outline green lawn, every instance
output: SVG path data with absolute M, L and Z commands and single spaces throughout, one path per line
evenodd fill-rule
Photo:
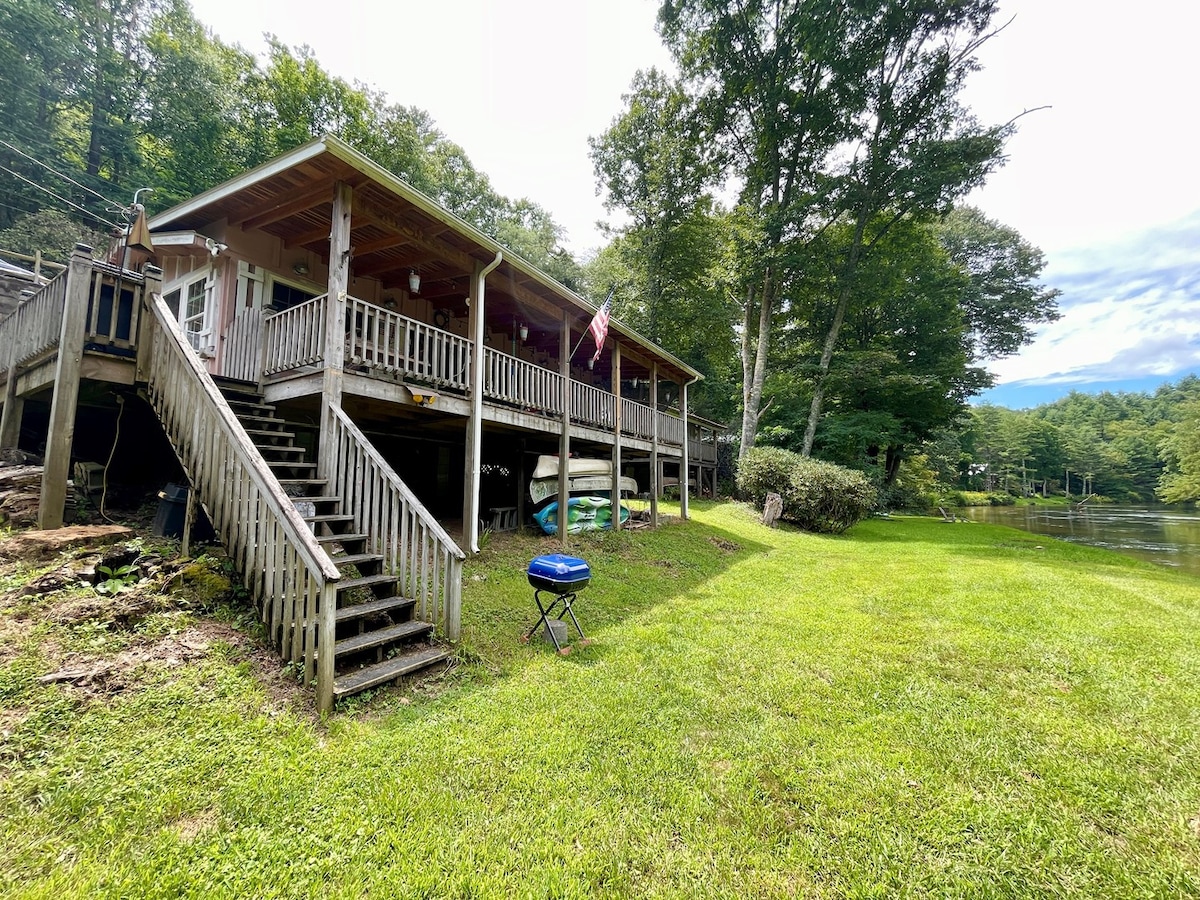
M 531 556 L 559 549 L 546 539 L 497 535 L 466 570 L 463 660 L 446 674 L 344 706 L 326 723 L 313 718 L 305 695 L 289 700 L 241 642 L 217 642 L 197 659 L 149 671 L 119 692 L 87 698 L 68 685 L 38 683 L 73 642 L 110 653 L 138 642 L 44 621 L 17 630 L 7 621 L 0 665 L 0 895 L 19 897 L 621 897 L 1200 897 L 1200 581 L 1111 554 L 995 527 L 909 518 L 869 520 L 839 538 L 765 529 L 739 505 L 697 503 L 690 523 L 573 542 L 595 575 L 576 608 L 595 645 L 560 659 L 540 642 L 519 643 L 534 608 L 523 570 Z M 147 619 L 145 640 L 196 621 L 192 614 Z

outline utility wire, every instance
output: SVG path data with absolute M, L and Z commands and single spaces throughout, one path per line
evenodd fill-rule
M 124 207 L 105 197 L 94 190 L 75 181 L 70 177 L 59 172 L 47 164 L 26 153 L 4 139 L 0 138 L 0 143 L 22 156 L 77 187 L 93 195 L 111 206 L 123 209 Z
M 59 195 L 53 191 L 0 164 L 0 171 L 4 171 L 37 189 L 45 192 L 58 200 L 67 204 L 94 219 L 116 229 L 123 229 L 124 227 L 108 220 L 73 202 Z

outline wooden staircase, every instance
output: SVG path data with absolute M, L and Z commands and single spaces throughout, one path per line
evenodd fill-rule
M 249 384 L 216 380 L 229 406 L 307 525 L 344 576 L 336 585 L 336 596 L 333 697 L 335 701 L 406 676 L 449 658 L 450 653 L 432 642 L 433 624 L 416 618 L 416 600 L 400 595 L 398 577 L 385 571 L 384 556 L 366 551 L 370 535 L 354 532 L 355 515 L 343 506 L 343 497 L 329 493 L 328 481 L 316 477 L 316 463 L 307 460 L 305 448 L 295 445 L 296 429 Z

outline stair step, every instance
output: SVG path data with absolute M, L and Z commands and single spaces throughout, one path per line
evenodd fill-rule
M 340 594 L 359 588 L 367 588 L 387 584 L 396 584 L 399 580 L 397 576 L 388 574 L 375 574 L 352 579 L 341 580 L 336 583 L 336 591 Z
M 348 622 L 371 615 L 382 614 L 389 614 L 396 611 L 410 609 L 416 604 L 414 599 L 395 596 L 357 604 L 348 605 L 337 610 L 335 617 L 337 623 Z
M 268 466 L 272 468 L 279 468 L 315 471 L 318 465 L 314 462 L 301 462 L 285 460 L 267 460 Z
M 370 536 L 366 534 L 330 534 L 328 535 L 315 535 L 315 539 L 319 544 L 338 543 L 356 543 L 365 541 Z
M 264 456 L 267 452 L 285 455 L 299 455 L 303 456 L 306 452 L 305 447 L 276 445 L 265 443 L 254 442 L 256 447 Z
M 359 554 L 348 554 L 340 556 L 332 556 L 331 559 L 337 567 L 347 565 L 359 566 L 365 563 L 376 561 L 382 561 L 383 557 L 381 555 L 372 553 L 361 553 Z
M 304 487 L 323 488 L 329 483 L 327 479 L 286 478 L 285 478 L 278 479 L 280 484 L 285 490 L 290 487 Z M 315 499 L 310 496 L 303 499 Z
M 287 426 L 289 423 L 285 419 L 273 416 L 264 416 L 243 414 L 235 412 L 235 414 L 245 427 L 251 424 L 260 426 L 265 425 Z
M 292 498 L 295 500 L 307 502 L 317 505 L 332 504 L 336 504 L 341 502 L 342 496 L 312 495 L 314 496 L 296 497 Z
M 405 622 L 346 638 L 335 642 L 334 647 L 335 657 L 342 656 L 382 646 L 396 641 L 409 640 L 425 636 L 432 632 L 433 625 L 427 622 L 411 620 Z
M 246 433 L 253 438 L 255 437 L 278 438 L 291 440 L 296 437 L 296 432 L 266 430 L 246 428 Z M 283 420 L 279 420 L 280 424 L 286 424 Z
M 449 658 L 449 653 L 439 648 L 428 648 L 401 655 L 377 664 L 359 669 L 335 679 L 334 684 L 334 695 L 335 701 L 396 679 Z
M 331 524 L 339 522 L 350 522 L 354 520 L 353 515 L 336 513 L 328 513 L 301 517 L 306 522 L 316 524 L 320 523 Z

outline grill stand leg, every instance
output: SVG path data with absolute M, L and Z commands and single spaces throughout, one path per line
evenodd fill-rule
M 572 608 L 573 603 L 578 596 L 574 593 L 560 594 L 555 596 L 554 600 L 548 606 L 544 606 L 541 600 L 541 590 L 537 589 L 535 593 L 535 601 L 541 614 L 539 619 L 535 624 L 524 636 L 522 640 L 527 642 L 540 626 L 545 626 L 557 651 L 560 655 L 568 655 L 572 648 L 560 644 L 553 630 L 548 627 L 548 619 L 553 616 L 560 603 L 562 604 L 562 611 L 555 617 L 560 621 L 568 614 L 581 638 L 581 646 L 588 646 L 591 642 L 584 635 Z

